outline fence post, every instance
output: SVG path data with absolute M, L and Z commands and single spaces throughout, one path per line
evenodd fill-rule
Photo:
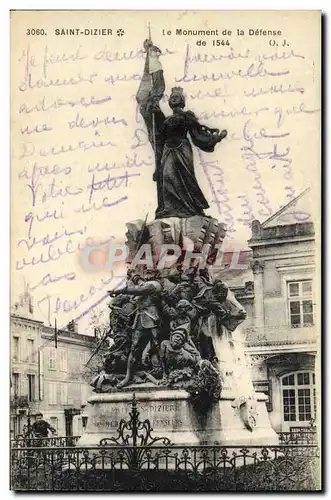
M 31 433 L 32 431 L 31 426 L 31 422 L 30 409 L 28 409 L 27 420 L 27 437 L 28 435 L 27 446 L 30 447 L 31 445 Z
M 137 404 L 135 392 L 133 392 L 132 407 L 130 414 L 132 429 L 132 439 L 133 449 L 131 463 L 132 468 L 136 469 L 138 467 L 137 452 L 137 446 L 138 426 L 139 412 L 137 409 Z

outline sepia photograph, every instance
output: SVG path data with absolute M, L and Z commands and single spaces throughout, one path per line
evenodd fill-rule
M 321 91 L 322 13 L 317 10 L 223 10 L 11 10 L 10 17 L 10 202 L 11 206 L 9 438 L 10 442 L 10 490 L 21 492 L 314 492 L 322 490 L 321 439 L 322 398 L 321 319 Z

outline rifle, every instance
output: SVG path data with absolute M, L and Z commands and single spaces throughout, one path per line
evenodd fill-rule
M 138 287 L 136 288 L 130 288 L 126 287 L 122 289 L 116 289 L 108 291 L 108 294 L 111 296 L 115 296 L 123 294 L 128 295 L 138 296 L 139 295 L 147 295 L 151 292 L 149 290 L 139 289 Z
M 107 293 L 110 295 L 108 296 L 114 297 L 118 295 L 125 294 L 126 294 L 127 287 L 123 287 L 125 288 L 119 289 L 108 290 Z

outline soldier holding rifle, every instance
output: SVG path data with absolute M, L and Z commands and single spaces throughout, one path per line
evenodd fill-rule
M 126 375 L 123 381 L 118 384 L 119 388 L 129 384 L 132 377 L 133 371 L 141 360 L 143 352 L 149 342 L 150 342 L 153 350 L 158 354 L 159 348 L 160 314 L 160 300 L 162 289 L 161 284 L 155 279 L 153 270 L 146 270 L 144 278 L 139 275 L 133 276 L 131 280 L 134 286 L 128 286 L 123 289 L 108 292 L 112 297 L 120 294 L 133 295 L 137 297 L 137 313 L 132 328 L 132 341 L 130 353 L 128 358 Z

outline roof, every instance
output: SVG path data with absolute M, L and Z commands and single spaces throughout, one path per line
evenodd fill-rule
M 311 223 L 313 222 L 312 217 L 312 211 L 313 201 L 311 195 L 311 191 L 310 187 L 309 187 L 274 214 L 264 222 L 260 226 L 265 229 L 270 227 L 283 226 L 297 224 L 310 222 Z
M 76 340 L 81 342 L 94 343 L 97 341 L 96 337 L 91 335 L 87 335 L 83 334 L 62 329 L 58 329 L 58 342 L 67 342 L 70 340 Z M 52 339 L 55 335 L 55 331 L 54 327 L 50 327 L 45 325 L 43 329 L 42 336 L 52 335 Z
M 268 244 L 275 244 L 276 241 L 285 243 L 291 241 L 313 240 L 315 233 L 313 218 L 314 201 L 312 197 L 311 189 L 308 188 L 300 194 L 262 223 L 257 220 L 252 221 L 252 236 L 248 243 L 251 248 L 263 245 L 268 241 Z

